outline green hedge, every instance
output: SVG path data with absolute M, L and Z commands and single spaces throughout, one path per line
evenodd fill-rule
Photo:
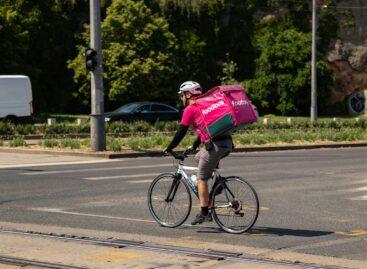
M 251 146 L 268 144 L 297 143 L 331 141 L 335 142 L 348 141 L 356 141 L 367 140 L 367 131 L 363 129 L 347 127 L 339 130 L 332 128 L 311 128 L 307 130 L 294 130 L 278 129 L 268 130 L 262 129 L 254 130 L 250 130 L 244 133 L 237 133 L 233 135 L 234 142 L 237 147 L 242 146 Z M 134 135 L 130 137 L 123 138 L 115 137 L 107 137 L 107 150 L 112 151 L 120 151 L 124 149 L 141 150 L 164 150 L 172 140 L 172 135 L 167 135 L 159 134 L 145 137 L 144 136 Z M 38 145 L 48 148 L 62 148 L 77 149 L 90 147 L 90 139 L 68 139 L 45 139 L 40 141 Z M 178 149 L 185 149 L 192 145 L 197 136 L 188 134 L 183 140 L 178 147 Z M 10 147 L 23 147 L 27 145 L 23 137 L 17 137 L 10 141 Z M 0 139 L 0 146 L 5 144 Z
M 321 120 L 314 124 L 311 123 L 307 120 L 296 120 L 291 124 L 287 124 L 286 122 L 276 121 L 266 124 L 259 123 L 248 126 L 245 130 L 239 130 L 238 133 L 240 133 L 257 130 L 299 130 L 322 129 L 331 129 L 340 130 L 345 128 L 366 129 L 367 127 L 367 119 L 361 119 L 358 121 L 351 119 L 347 120 L 334 121 L 330 120 Z M 81 125 L 62 123 L 49 126 L 45 124 L 39 125 L 14 125 L 4 122 L 0 122 L 0 136 L 10 136 L 39 135 L 43 135 L 47 137 L 67 135 L 68 134 L 89 134 L 90 130 L 90 125 L 87 123 Z M 176 131 L 178 127 L 179 122 L 157 122 L 153 124 L 149 124 L 148 122 L 140 121 L 134 123 L 120 122 L 106 123 L 106 133 L 115 135 L 117 136 L 123 134 L 151 133 L 172 132 Z

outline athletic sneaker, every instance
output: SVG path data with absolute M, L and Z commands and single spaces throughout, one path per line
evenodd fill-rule
M 191 224 L 193 225 L 202 224 L 204 222 L 210 222 L 212 221 L 212 217 L 211 214 L 206 215 L 206 216 L 201 213 L 197 214 L 194 220 Z

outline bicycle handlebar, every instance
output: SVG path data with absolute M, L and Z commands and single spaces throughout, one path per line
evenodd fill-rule
M 176 159 L 183 161 L 184 161 L 187 156 L 187 154 L 183 153 L 172 152 L 172 156 Z

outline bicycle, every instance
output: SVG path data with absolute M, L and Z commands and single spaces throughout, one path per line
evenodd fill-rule
M 244 179 L 236 176 L 222 177 L 219 170 L 215 169 L 213 177 L 213 184 L 209 194 L 210 200 L 210 213 L 217 224 L 221 229 L 229 233 L 239 234 L 247 231 L 252 228 L 256 221 L 259 213 L 259 202 L 257 194 L 254 188 Z M 190 214 L 192 205 L 192 199 L 190 190 L 198 197 L 198 189 L 195 180 L 189 177 L 187 171 L 196 171 L 199 169 L 195 167 L 184 166 L 184 159 L 189 156 L 184 153 L 172 153 L 172 155 L 178 162 L 176 173 L 164 173 L 157 176 L 152 182 L 148 191 L 148 204 L 149 210 L 155 220 L 163 227 L 175 228 L 183 224 L 187 219 Z

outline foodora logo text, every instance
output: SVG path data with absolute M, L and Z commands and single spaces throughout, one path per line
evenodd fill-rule
M 220 107 L 225 105 L 224 101 L 220 101 L 216 103 L 211 105 L 211 106 L 206 109 L 202 110 L 203 115 L 205 115 L 211 112 Z

